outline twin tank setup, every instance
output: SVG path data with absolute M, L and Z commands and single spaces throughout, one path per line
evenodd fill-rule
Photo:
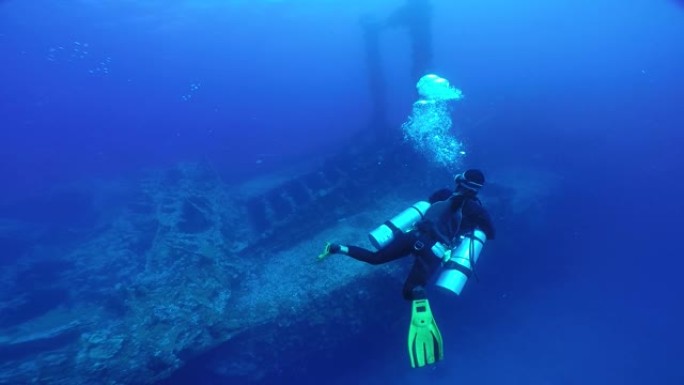
M 461 241 L 453 250 L 447 250 L 447 246 L 439 242 L 435 243 L 431 249 L 436 258 L 442 258 L 442 268 L 435 284 L 439 287 L 460 295 L 467 281 L 487 239 L 483 231 L 476 229 L 474 231 L 461 236 Z M 431 204 L 425 201 L 419 201 L 369 233 L 369 239 L 373 246 L 380 250 L 393 240 L 397 231 L 406 232 L 412 229 L 416 223 L 424 217 Z

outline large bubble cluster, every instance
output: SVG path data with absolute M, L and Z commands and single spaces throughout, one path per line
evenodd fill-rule
M 419 94 L 424 100 L 443 101 L 458 100 L 464 98 L 461 90 L 452 87 L 447 79 L 438 76 L 433 74 L 429 74 L 422 77 L 418 82 L 416 86 Z
M 402 124 L 405 139 L 411 142 L 416 149 L 439 166 L 454 169 L 459 167 L 459 162 L 465 154 L 462 143 L 454 136 L 450 132 L 452 125 L 449 102 L 462 99 L 462 92 L 449 84 L 448 80 L 433 74 L 422 76 L 416 86 L 421 99 L 414 103 L 411 115 L 406 122 Z

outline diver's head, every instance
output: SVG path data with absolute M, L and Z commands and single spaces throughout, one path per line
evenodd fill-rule
M 455 177 L 456 192 L 465 193 L 475 195 L 478 193 L 483 186 L 485 182 L 485 177 L 481 170 L 475 169 L 469 169 Z

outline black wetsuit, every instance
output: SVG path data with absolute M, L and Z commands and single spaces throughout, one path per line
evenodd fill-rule
M 441 265 L 442 260 L 434 255 L 431 250 L 436 242 L 441 242 L 450 248 L 458 244 L 459 236 L 479 228 L 486 234 L 488 241 L 495 238 L 495 230 L 488 212 L 475 196 L 455 194 L 451 190 L 445 189 L 436 192 L 430 198 L 431 207 L 426 214 L 424 219 L 419 222 L 414 229 L 406 233 L 395 231 L 394 238 L 390 243 L 383 248 L 375 252 L 355 246 L 348 246 L 348 255 L 353 258 L 374 265 L 382 264 L 411 255 L 415 255 L 415 260 L 403 288 L 403 295 L 406 300 L 425 298 L 424 288 L 430 277 Z

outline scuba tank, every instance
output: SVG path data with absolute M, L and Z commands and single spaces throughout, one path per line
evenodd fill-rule
M 462 241 L 451 253 L 450 257 L 446 260 L 441 273 L 436 282 L 436 286 L 443 288 L 459 295 L 472 272 L 473 267 L 476 262 L 487 239 L 483 231 L 476 229 L 473 232 L 462 236 Z
M 384 247 L 393 240 L 396 231 L 407 232 L 420 220 L 421 220 L 431 205 L 429 202 L 423 201 L 419 201 L 399 214 L 384 223 L 371 232 L 369 234 L 369 240 L 376 249 L 380 249 Z

